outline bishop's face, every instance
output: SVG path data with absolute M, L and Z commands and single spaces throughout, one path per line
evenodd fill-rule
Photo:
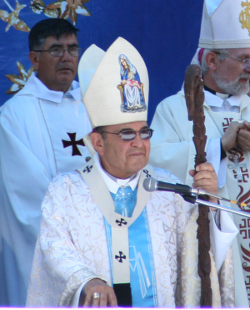
M 240 95 L 248 93 L 249 89 L 250 69 L 250 61 L 246 61 L 246 63 L 241 62 L 240 59 L 250 58 L 250 48 L 243 48 L 239 49 L 229 49 L 228 57 L 221 61 L 218 61 L 216 71 L 213 72 L 213 77 L 215 81 L 221 92 L 233 95 Z
M 121 139 L 120 135 L 105 133 L 104 139 L 99 133 L 94 133 L 94 135 L 99 135 L 99 140 L 100 146 L 97 150 L 100 156 L 102 165 L 105 170 L 110 174 L 118 178 L 124 179 L 129 177 L 136 173 L 144 167 L 148 162 L 150 147 L 150 139 L 142 139 L 138 131 L 145 127 L 148 128 L 147 122 L 141 121 L 140 122 L 136 122 L 118 125 L 105 126 L 105 131 L 107 132 L 118 133 L 122 130 L 127 129 L 132 129 L 137 132 L 136 136 L 133 140 L 129 141 L 125 141 Z

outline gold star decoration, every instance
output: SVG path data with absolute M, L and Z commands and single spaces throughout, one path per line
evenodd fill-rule
M 44 0 L 32 0 L 30 6 L 33 12 L 39 14 L 42 12 L 47 16 L 50 17 L 54 17 L 67 19 L 70 18 L 70 19 L 75 26 L 77 22 L 77 14 L 79 14 L 87 16 L 91 16 L 91 14 L 88 9 L 83 5 L 91 0 L 62 0 L 56 1 L 46 6 L 45 5 L 43 1 Z
M 10 81 L 14 83 L 6 93 L 12 95 L 16 93 L 22 89 L 32 73 L 34 69 L 33 66 L 30 68 L 28 72 L 26 72 L 24 67 L 21 63 L 17 61 L 17 65 L 19 73 L 19 76 L 14 74 L 7 74 L 6 76 Z
M 28 32 L 30 31 L 30 29 L 19 17 L 20 10 L 21 11 L 27 5 L 22 5 L 16 0 L 16 6 L 15 10 L 13 9 L 7 1 L 8 0 L 4 0 L 12 12 L 10 13 L 4 10 L 0 10 L 0 17 L 3 21 L 8 23 L 8 24 L 5 29 L 6 33 L 12 25 L 17 30 Z

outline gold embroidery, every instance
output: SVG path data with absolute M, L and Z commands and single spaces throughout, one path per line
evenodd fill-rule
M 242 6 L 244 9 L 244 11 L 241 11 L 239 18 L 240 22 L 241 22 L 242 26 L 243 29 L 247 28 L 249 32 L 249 36 L 250 34 L 250 3 L 246 0 L 246 2 L 242 2 Z
M 77 14 L 79 14 L 87 16 L 91 16 L 90 12 L 84 4 L 90 1 L 91 0 L 59 0 L 51 3 L 46 6 L 43 0 L 32 0 L 30 6 L 33 12 L 39 14 L 42 12 L 47 16 L 50 17 L 54 17 L 67 19 L 70 18 L 70 19 L 75 26 L 77 22 Z
M 33 66 L 26 72 L 24 67 L 18 60 L 17 62 L 17 67 L 19 72 L 19 76 L 14 74 L 7 74 L 6 76 L 10 81 L 14 83 L 6 93 L 12 95 L 16 93 L 23 88 L 33 71 Z
M 14 10 L 11 6 L 7 0 L 3 0 L 12 12 L 10 13 L 4 10 L 0 10 L 0 19 L 1 19 L 5 22 L 7 22 L 7 27 L 6 25 L 5 31 L 7 32 L 10 28 L 12 26 L 17 30 L 28 32 L 30 31 L 30 29 L 26 24 L 26 23 L 22 21 L 19 17 L 19 14 L 22 9 L 27 6 L 21 4 L 16 0 L 16 7 Z

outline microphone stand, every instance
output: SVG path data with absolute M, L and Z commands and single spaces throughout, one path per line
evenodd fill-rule
M 249 218 L 250 218 L 250 213 L 241 210 L 237 210 L 233 208 L 218 204 L 210 202 L 206 200 L 201 199 L 196 196 L 186 194 L 182 195 L 182 194 L 180 195 L 184 198 L 183 199 L 191 203 L 196 203 L 204 205 L 208 207 L 212 207 L 217 209 L 233 213 L 239 215 Z

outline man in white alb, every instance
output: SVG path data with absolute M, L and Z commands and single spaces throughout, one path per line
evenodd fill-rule
M 79 85 L 74 79 L 76 75 L 80 49 L 78 44 L 77 29 L 64 19 L 47 19 L 39 22 L 32 28 L 29 35 L 30 59 L 34 67 L 34 72 L 22 90 L 4 104 L 1 109 L 0 126 L 0 223 L 2 239 L 2 247 L 0 251 L 0 306 L 25 306 L 28 284 L 36 240 L 40 225 L 41 203 L 49 183 L 58 173 L 74 170 L 85 163 L 90 154 L 83 141 L 83 137 L 91 130 L 91 126 L 86 109 L 82 101 Z
M 249 89 L 250 67 L 250 30 L 245 22 L 249 17 L 248 13 L 249 3 L 238 0 L 205 0 L 204 4 L 202 22 L 199 43 L 199 48 L 193 60 L 194 64 L 200 64 L 203 76 L 205 97 L 204 106 L 207 141 L 206 147 L 207 159 L 213 165 L 218 177 L 219 191 L 220 195 L 249 205 L 250 199 L 250 175 L 249 171 L 250 157 L 250 99 L 247 95 Z M 194 166 L 195 148 L 192 139 L 193 135 L 192 122 L 188 121 L 187 109 L 183 89 L 175 95 L 163 100 L 158 106 L 152 122 L 152 127 L 155 131 L 151 146 L 150 162 L 155 165 L 169 170 L 175 174 L 185 183 L 192 185 L 192 179 L 187 172 Z M 247 293 L 250 289 L 250 249 L 249 245 L 250 237 L 250 221 L 245 217 L 234 215 L 234 219 L 240 232 L 238 236 L 238 245 L 235 244 L 234 253 L 236 276 L 236 307 L 248 307 Z

